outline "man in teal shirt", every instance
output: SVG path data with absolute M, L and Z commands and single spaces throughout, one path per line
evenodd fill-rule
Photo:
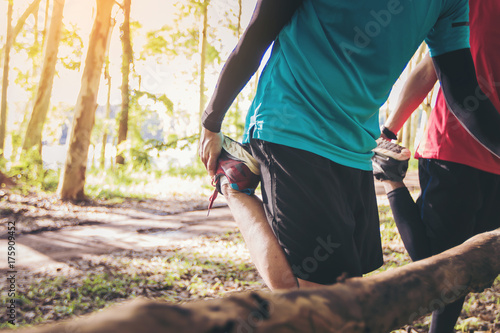
M 378 109 L 386 100 L 394 83 L 421 42 L 426 40 L 438 69 L 446 62 L 446 70 L 438 75 L 446 83 L 445 94 L 454 102 L 458 97 L 456 81 L 473 93 L 477 87 L 468 42 L 468 2 L 464 0 L 401 0 L 351 1 L 329 0 L 259 0 L 250 24 L 223 68 L 215 91 L 202 119 L 204 127 L 200 141 L 200 156 L 210 175 L 227 175 L 231 186 L 221 186 L 246 241 L 253 259 L 267 284 L 273 289 L 332 284 L 342 275 L 359 276 L 379 267 L 382 262 L 378 215 L 371 169 L 372 150 L 379 135 Z M 258 198 L 234 191 L 233 180 L 217 160 L 222 146 L 220 127 L 225 114 L 235 97 L 256 71 L 266 50 L 274 41 L 272 53 L 260 79 L 257 93 L 247 116 L 244 143 L 259 163 L 262 180 L 263 206 Z M 497 114 L 489 101 L 481 101 L 478 114 L 485 114 L 494 120 L 489 124 L 500 124 Z M 464 110 L 463 102 L 457 101 L 457 111 Z M 492 127 L 483 129 L 487 133 L 495 132 Z M 455 77 L 448 81 L 451 72 Z
M 247 117 L 247 128 L 244 142 L 249 142 L 252 128 L 254 138 L 306 150 L 325 157 L 340 164 L 363 170 L 371 170 L 371 151 L 375 146 L 374 140 L 379 134 L 378 110 L 385 102 L 394 83 L 425 37 L 434 55 L 469 47 L 468 40 L 468 26 L 459 23 L 468 21 L 467 1 L 428 1 L 420 2 L 392 0 L 376 1 L 328 1 L 304 1 L 289 22 L 280 32 L 273 46 L 272 54 L 260 79 L 258 90 Z

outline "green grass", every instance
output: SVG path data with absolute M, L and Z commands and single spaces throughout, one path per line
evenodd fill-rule
M 172 167 L 166 170 L 135 170 L 130 167 L 117 168 L 105 170 L 94 169 L 87 173 L 85 189 L 85 194 L 92 199 L 107 200 L 111 202 L 119 203 L 126 199 L 136 199 L 141 200 L 155 198 L 173 198 L 179 195 L 184 196 L 195 196 L 206 195 L 208 199 L 213 189 L 207 176 L 207 173 L 202 163 L 197 160 L 194 164 L 182 168 L 176 167 Z
M 166 172 L 168 175 L 173 176 L 179 176 L 184 178 L 188 177 L 193 178 L 206 176 L 207 172 L 201 160 L 197 159 L 196 159 L 194 163 L 190 165 L 183 167 L 175 167 L 173 166 L 169 168 Z
M 115 166 L 111 169 L 91 168 L 87 170 L 85 182 L 85 194 L 92 199 L 109 200 L 121 203 L 125 199 L 145 199 L 156 197 L 158 193 L 158 188 L 150 189 L 161 180 L 168 177 L 199 182 L 198 188 L 208 190 L 212 188 L 209 182 L 202 183 L 200 179 L 206 177 L 207 173 L 204 166 L 197 158 L 193 164 L 183 167 L 170 167 L 164 171 L 152 167 L 147 169 L 134 168 L 132 164 L 121 166 Z M 17 182 L 19 186 L 13 188 L 10 190 L 26 195 L 32 192 L 38 192 L 55 193 L 58 187 L 61 170 L 53 170 L 44 168 L 37 152 L 33 151 L 11 166 L 6 174 Z
M 164 299 L 174 303 L 180 303 L 197 299 L 219 297 L 231 291 L 239 291 L 251 288 L 263 288 L 254 266 L 247 257 L 241 258 L 238 254 L 244 246 L 242 238 L 235 232 L 216 237 L 199 239 L 194 249 L 189 247 L 165 253 L 135 252 L 122 253 L 110 256 L 100 256 L 91 260 L 78 262 L 83 265 L 81 274 L 73 277 L 41 275 L 27 277 L 28 283 L 19 283 L 16 303 L 18 327 L 38 324 L 53 320 L 58 320 L 95 311 L 120 301 L 141 296 Z M 12 328 L 2 311 L 0 328 Z M 9 300 L 5 292 L 1 294 L 0 303 L 4 307 Z
M 80 271 L 75 275 L 59 274 L 55 277 L 48 274 L 28 275 L 18 287 L 17 307 L 19 323 L 16 327 L 23 327 L 76 316 L 99 310 L 115 303 L 141 296 L 163 299 L 176 304 L 190 301 L 224 296 L 231 292 L 265 288 L 250 260 L 241 234 L 232 232 L 217 237 L 204 237 L 188 240 L 176 246 L 177 250 L 151 251 L 128 251 L 99 256 L 71 263 Z M 379 205 L 382 241 L 385 263 L 381 268 L 369 275 L 407 265 L 410 260 L 401 243 L 389 206 Z M 477 314 L 475 310 L 479 304 L 484 303 L 500 306 L 499 292 L 500 276 L 495 283 L 496 289 L 478 294 L 471 294 L 464 306 L 464 313 L 469 319 L 460 321 L 455 329 L 463 331 L 484 328 L 485 322 L 475 319 Z M 418 319 L 411 327 L 421 332 L 428 330 L 429 316 Z M 6 319 L 0 316 L 0 328 L 11 328 Z M 0 302 L 4 307 L 8 300 L 4 292 L 0 297 Z M 498 310 L 493 322 L 500 322 Z

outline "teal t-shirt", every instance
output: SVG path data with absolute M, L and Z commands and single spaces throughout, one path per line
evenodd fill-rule
M 420 44 L 425 38 L 433 56 L 460 49 L 469 47 L 468 0 L 306 0 L 282 30 L 274 43 L 271 55 L 261 76 L 256 94 L 247 116 L 244 142 L 248 142 L 250 137 L 309 151 L 325 157 L 337 163 L 362 170 L 371 170 L 372 149 L 376 146 L 375 140 L 380 134 L 378 119 L 379 108 L 387 99 L 393 85 Z

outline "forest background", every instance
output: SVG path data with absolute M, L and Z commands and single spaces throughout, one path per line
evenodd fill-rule
M 9 19 L 14 31 L 7 64 L 8 29 L 0 29 L 1 60 L 6 78 L 3 74 L 2 117 L 0 121 L 0 148 L 3 156 L 1 170 L 25 183 L 38 184 L 45 190 L 55 190 L 59 183 L 59 194 L 64 199 L 84 199 L 84 186 L 92 196 L 105 195 L 105 191 L 93 188 L 92 177 L 96 173 L 103 177 L 102 169 L 111 171 L 109 177 L 119 177 L 126 170 L 147 170 L 157 175 L 170 174 L 203 175 L 204 171 L 196 155 L 196 144 L 200 127 L 199 116 L 215 86 L 218 74 L 249 20 L 255 5 L 255 0 L 207 0 L 163 1 L 155 0 L 123 2 L 131 7 L 127 12 L 122 5 L 115 5 L 109 13 L 110 26 L 106 32 L 106 46 L 96 58 L 104 57 L 102 75 L 92 81 L 97 107 L 94 111 L 94 105 L 78 105 L 80 96 L 85 93 L 82 80 L 91 81 L 83 75 L 93 23 L 96 18 L 96 3 L 92 1 L 50 1 L 46 0 L 28 1 L 19 0 L 12 2 L 12 16 L 0 15 L 0 27 L 6 27 Z M 241 138 L 245 113 L 255 92 L 258 72 L 233 104 L 225 120 L 223 132 L 237 139 Z M 67 185 L 62 184 L 65 178 L 60 173 L 71 150 L 88 150 L 87 159 L 80 155 L 80 167 L 86 162 L 90 183 L 70 177 Z M 89 134 L 88 146 L 72 147 L 68 144 L 76 112 L 88 114 L 88 123 L 95 112 L 94 126 L 81 124 Z M 417 111 L 400 135 L 406 146 L 413 146 L 421 120 L 426 120 Z M 419 61 L 426 50 L 423 44 L 395 87 L 390 100 L 397 99 L 400 85 L 413 65 Z M 1 1 L 0 12 L 8 14 L 8 1 Z M 50 18 L 57 10 L 64 15 L 51 22 Z M 390 104 L 382 106 L 381 118 L 384 119 Z M 107 187 L 112 187 L 116 179 L 110 179 Z M 100 70 L 91 63 L 88 70 Z M 48 39 L 52 23 L 54 32 Z M 68 165 L 65 170 L 77 167 Z

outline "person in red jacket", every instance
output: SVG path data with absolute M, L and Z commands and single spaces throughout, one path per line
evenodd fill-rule
M 425 133 L 416 151 L 415 158 L 419 158 L 419 174 L 421 193 L 415 204 L 403 182 L 390 176 L 384 176 L 384 170 L 379 176 L 383 180 L 396 223 L 407 250 L 413 260 L 419 260 L 441 252 L 462 243 L 473 235 L 500 227 L 500 158 L 492 153 L 470 134 L 466 127 L 467 119 L 461 123 L 450 111 L 445 95 L 440 88 L 435 106 L 431 113 Z M 468 104 L 472 113 L 479 101 L 489 98 L 498 111 L 500 108 L 500 63 L 497 58 L 500 47 L 500 32 L 497 19 L 500 14 L 500 2 L 496 0 L 471 0 L 469 4 L 470 8 L 470 44 L 478 81 L 483 92 L 463 96 L 464 103 Z M 436 72 L 430 57 L 426 57 L 411 73 L 401 92 L 401 96 L 394 110 L 385 123 L 382 138 L 387 139 L 394 138 L 405 122 L 434 86 L 437 79 Z M 464 297 L 434 312 L 431 324 L 430 332 L 452 332 L 461 310 Z M 390 152 L 394 144 L 384 142 L 385 147 L 376 148 L 390 150 L 381 154 L 405 161 L 408 152 L 406 149 Z

